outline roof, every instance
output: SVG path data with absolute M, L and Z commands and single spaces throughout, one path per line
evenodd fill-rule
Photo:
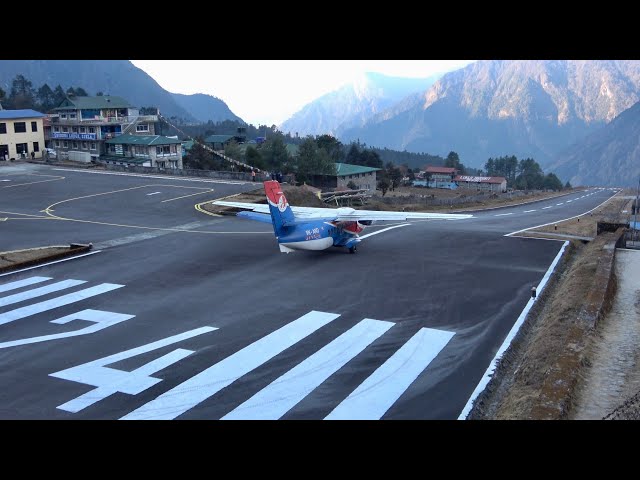
M 368 173 L 381 170 L 380 168 L 376 168 L 364 166 L 348 164 L 344 163 L 335 163 L 336 168 L 337 176 L 341 176 L 352 175 L 357 174 Z
M 182 144 L 180 139 L 156 135 L 127 135 L 120 135 L 105 142 L 107 144 L 116 144 L 139 145 L 143 145 L 150 146 L 155 145 Z
M 235 137 L 232 135 L 211 135 L 207 137 L 203 140 L 207 143 L 224 143 L 233 138 Z
M 459 175 L 454 178 L 454 181 L 460 181 L 472 183 L 486 183 L 499 184 L 507 181 L 504 177 L 491 177 L 477 176 Z
M 425 172 L 430 173 L 451 174 L 455 174 L 457 170 L 457 169 L 450 167 L 428 166 L 427 167 L 425 171 Z
M 41 118 L 45 117 L 45 114 L 36 111 L 31 109 L 21 109 L 17 110 L 0 110 L 0 119 L 11 119 L 34 118 Z
M 96 109 L 119 108 L 135 108 L 123 98 L 118 96 L 103 95 L 105 96 L 75 96 L 65 99 L 54 111 L 74 109 Z
M 192 140 L 185 140 L 187 141 L 182 141 L 183 148 L 186 150 L 190 150 L 193 146 L 195 142 Z

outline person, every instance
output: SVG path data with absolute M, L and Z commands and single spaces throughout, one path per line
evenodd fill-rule
M 255 181 L 256 173 L 254 169 L 251 170 L 252 181 L 256 182 Z
M 276 179 L 276 174 L 277 173 L 273 172 L 271 174 L 271 179 L 274 180 Z
M 277 172 L 276 176 L 276 180 L 280 183 L 282 183 L 282 174 L 281 172 Z
M 32 151 L 31 154 L 32 161 L 33 160 L 35 159 L 35 151 Z

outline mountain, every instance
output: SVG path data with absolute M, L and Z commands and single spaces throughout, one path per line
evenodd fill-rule
M 533 158 L 544 168 L 561 151 L 604 125 L 640 99 L 640 61 L 574 60 L 497 60 L 475 62 L 461 69 L 445 74 L 418 98 L 414 97 L 402 107 L 371 118 L 365 125 L 344 130 L 338 138 L 345 143 L 357 140 L 370 146 L 445 156 L 451 151 L 457 152 L 465 166 L 482 169 L 488 158 L 514 154 L 520 159 Z
M 608 124 L 558 155 L 550 168 L 559 178 L 566 178 L 573 186 L 582 185 L 613 186 L 620 187 L 636 187 L 640 179 L 640 101 L 623 112 Z
M 230 110 L 226 103 L 216 97 L 206 94 L 196 94 L 188 95 L 172 93 L 174 100 L 183 108 L 192 115 L 199 121 L 203 123 L 210 121 L 214 123 L 221 122 L 225 120 L 234 120 L 245 123 L 244 121 Z
M 122 97 L 137 107 L 158 107 L 165 118 L 174 116 L 193 122 L 204 119 L 238 119 L 220 99 L 206 95 L 188 95 L 172 94 L 161 87 L 153 78 L 127 60 L 0 60 L 0 87 L 10 94 L 12 80 L 21 73 L 37 89 L 46 83 L 53 89 L 59 84 L 65 90 L 70 87 L 82 87 L 91 97 L 98 92 Z
M 310 103 L 279 126 L 280 130 L 285 133 L 296 133 L 300 136 L 328 134 L 337 136 L 346 128 L 362 126 L 372 116 L 397 103 L 410 94 L 423 91 L 435 82 L 442 75 L 436 75 L 422 79 L 391 77 L 376 73 L 366 73 L 355 81 L 333 92 L 326 94 Z

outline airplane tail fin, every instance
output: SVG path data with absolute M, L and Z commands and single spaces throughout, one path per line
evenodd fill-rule
M 285 233 L 286 223 L 295 221 L 295 217 L 278 181 L 274 180 L 264 181 L 264 187 L 268 202 L 275 234 L 278 237 Z

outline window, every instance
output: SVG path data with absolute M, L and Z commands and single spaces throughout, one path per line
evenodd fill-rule
M 31 131 L 33 132 L 37 132 L 37 122 L 35 121 L 31 121 Z
M 60 116 L 61 119 L 66 120 L 67 118 L 67 117 L 66 113 L 61 113 Z
M 72 144 L 72 148 L 77 149 L 78 147 L 78 143 L 74 141 Z
M 29 153 L 28 152 L 27 143 L 20 143 L 16 144 L 16 151 L 18 155 L 25 154 Z
M 61 142 L 57 140 L 55 142 L 55 146 L 56 148 L 60 148 L 60 144 Z
M 70 113 L 69 116 L 70 119 L 76 119 L 77 117 L 76 113 Z
M 63 147 L 66 148 L 68 148 L 68 142 L 66 141 L 63 142 Z
M 169 145 L 166 145 L 162 146 L 157 146 L 156 149 L 156 155 L 159 156 L 170 155 L 170 147 Z
M 95 133 L 95 127 L 89 127 L 89 133 Z
M 56 126 L 54 126 L 53 129 L 53 131 L 57 133 L 58 131 L 59 133 L 59 128 Z
M 149 125 L 147 124 L 140 124 L 136 125 L 136 131 L 139 132 L 148 132 L 149 130 Z
M 33 150 L 34 152 L 38 152 L 40 151 L 39 148 L 39 142 L 33 142 Z
M 63 127 L 63 132 L 66 132 L 64 133 L 68 132 L 68 127 Z
M 86 132 L 86 128 L 84 127 L 80 127 L 80 133 L 84 133 Z
M 96 150 L 96 144 L 95 142 L 91 142 L 90 147 L 91 150 Z
M 82 142 L 82 148 L 83 150 L 87 150 L 88 149 L 88 145 L 87 142 Z
M 72 127 L 72 132 L 77 133 L 78 131 L 78 127 Z
M 26 123 L 24 122 L 14 122 L 14 132 L 17 133 L 26 133 Z
M 0 123 L 0 134 L 7 134 L 6 123 Z

